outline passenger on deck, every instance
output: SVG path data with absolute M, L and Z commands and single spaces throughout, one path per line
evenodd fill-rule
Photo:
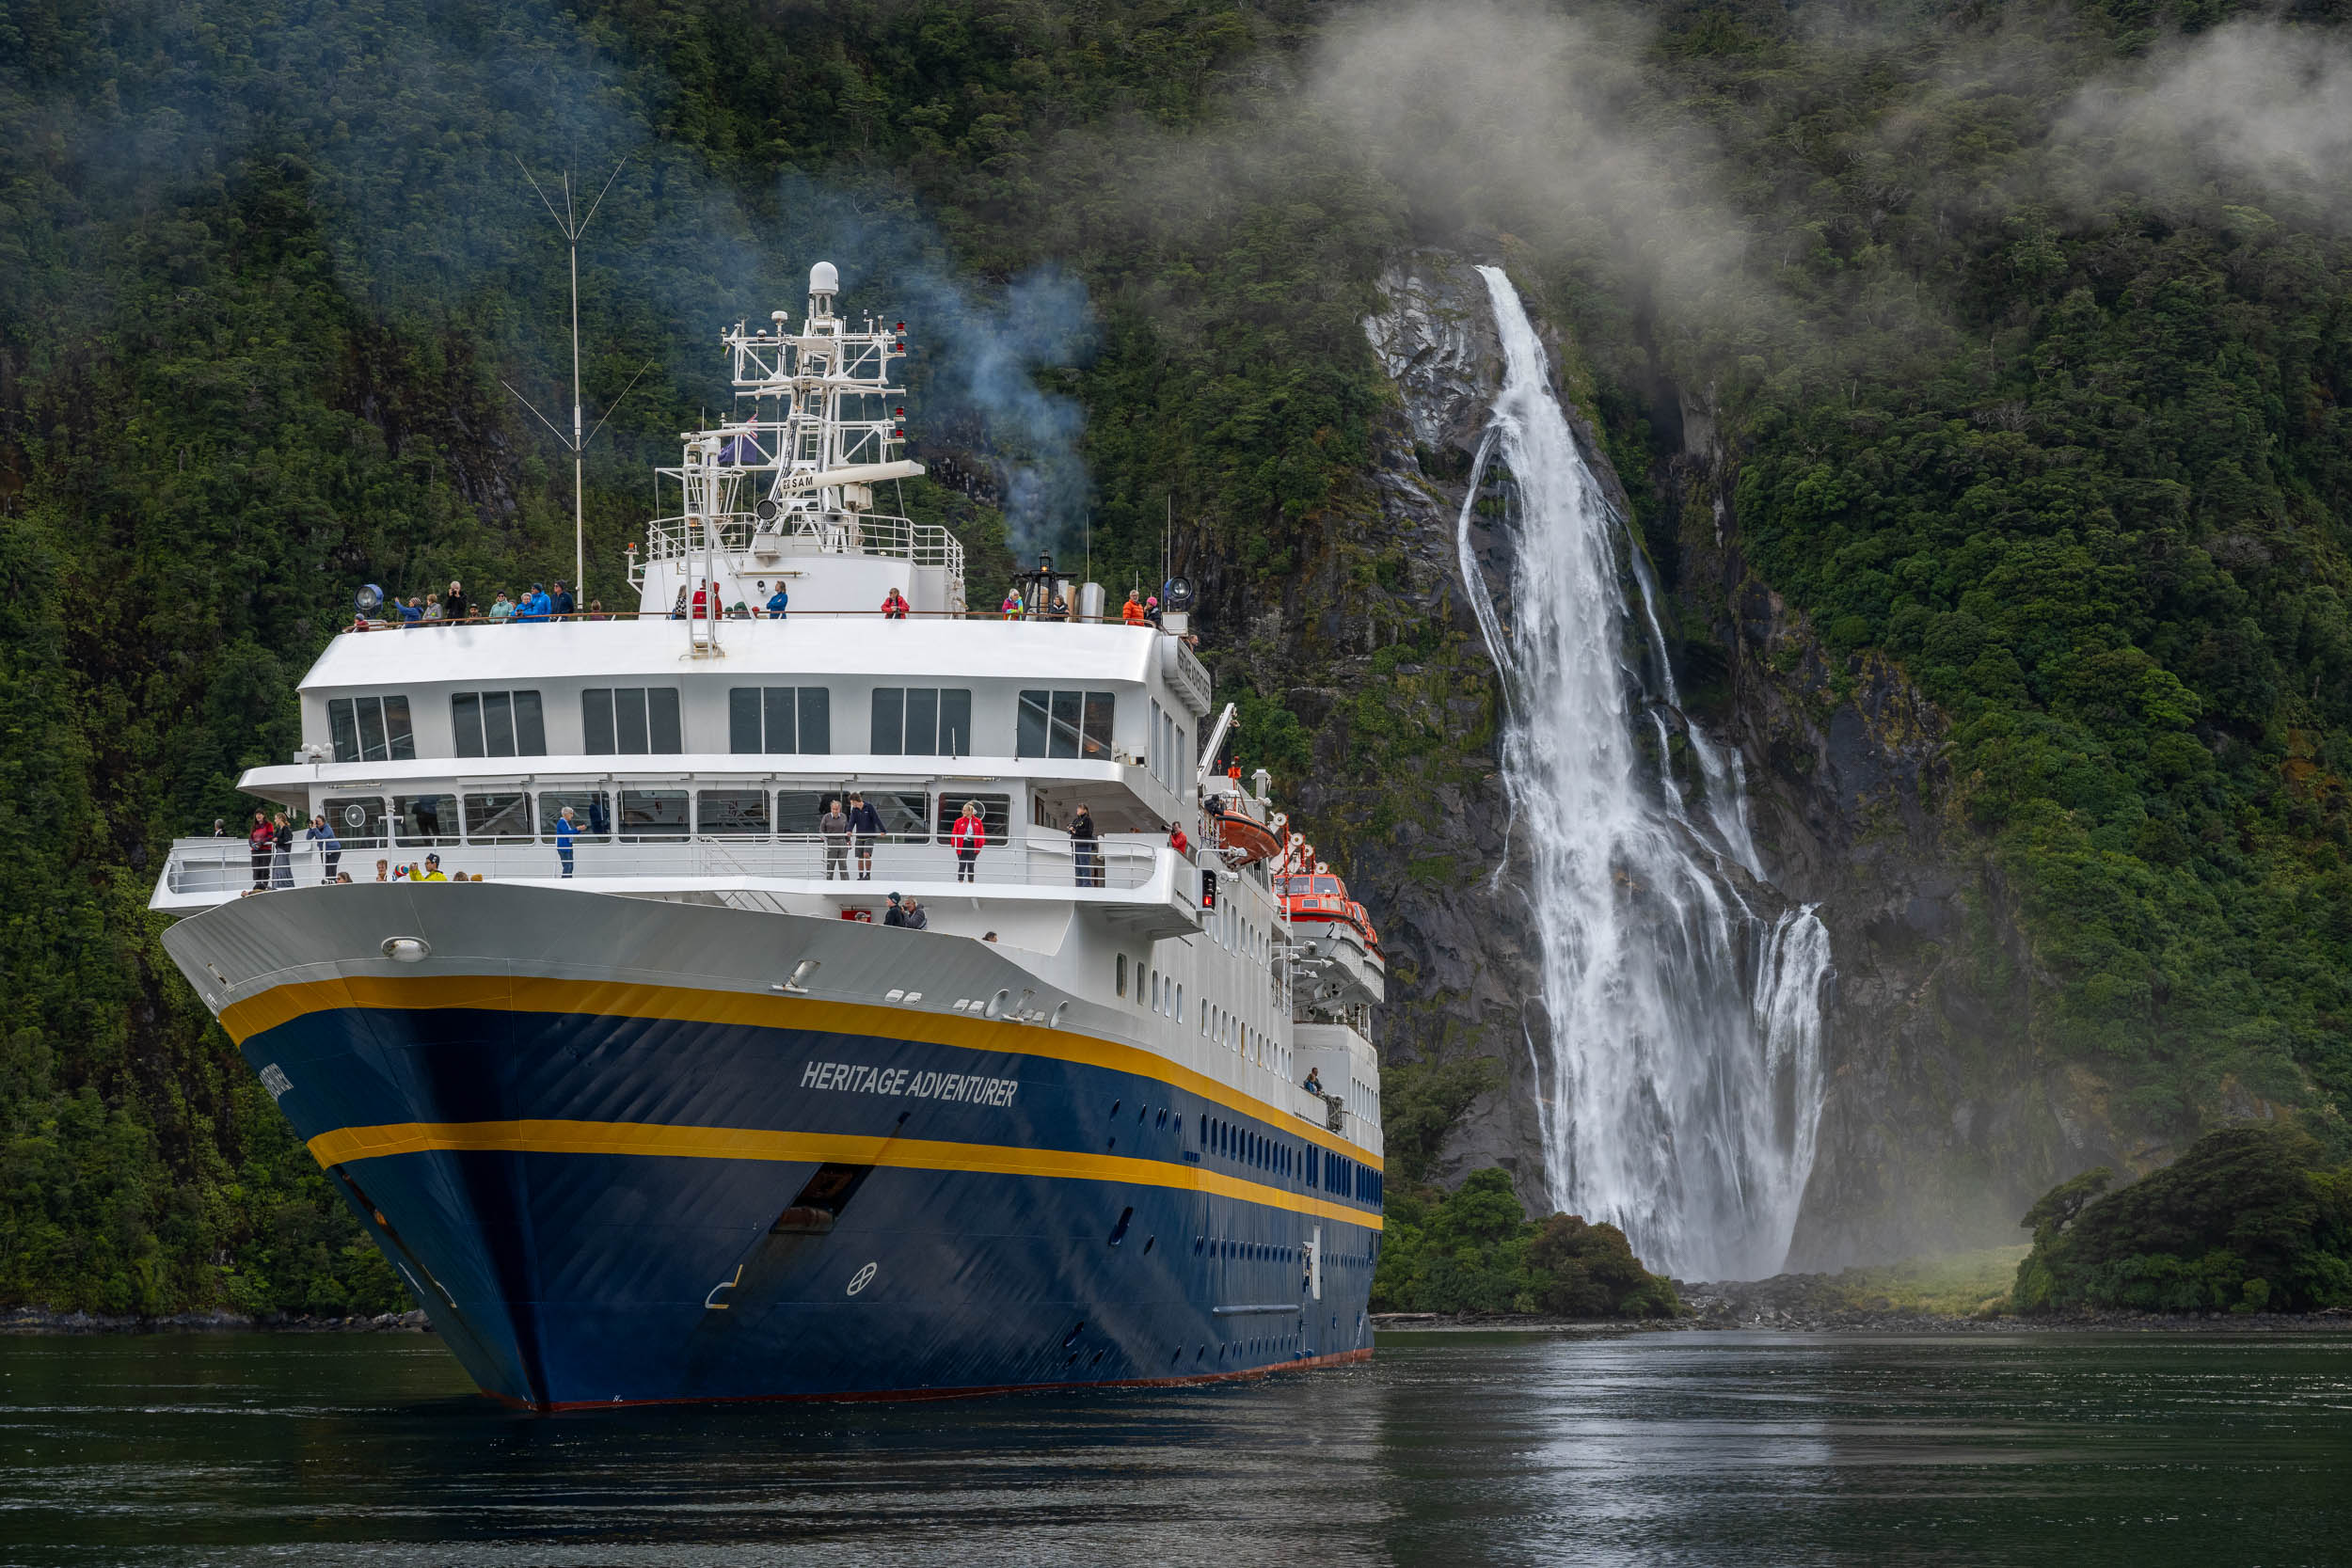
M 894 584 L 888 591 L 881 608 L 885 618 L 901 620 L 906 619 L 912 605 Z
M 883 835 L 883 827 L 878 812 L 867 802 L 860 792 L 851 792 L 849 816 L 857 858 L 857 880 L 870 880 L 875 842 Z
M 672 619 L 686 619 L 688 615 L 688 599 L 689 590 L 686 584 L 681 583 L 677 589 L 671 615 Z
M 399 620 L 405 628 L 421 625 L 424 617 L 421 601 L 418 596 L 412 594 L 405 604 L 396 606 Z
M 568 618 L 574 611 L 575 604 L 574 595 L 566 589 L 563 581 L 559 580 L 555 583 L 550 610 L 557 618 Z
M 779 579 L 772 594 L 767 599 L 765 607 L 769 618 L 779 620 L 787 618 L 789 596 L 787 585 Z
M 968 800 L 952 827 L 951 839 L 958 860 L 958 882 L 977 882 L 977 857 L 986 845 L 985 818 L 979 801 Z
M 888 905 L 882 924 L 886 927 L 902 927 L 907 924 L 906 913 L 901 905 L 901 895 L 895 891 L 887 895 Z
M 376 864 L 376 874 L 375 880 L 380 883 L 391 880 L 389 860 L 379 859 Z
M 904 923 L 907 928 L 919 930 L 928 928 L 928 917 L 918 899 L 910 896 L 904 902 Z
M 1179 823 L 1171 821 L 1168 825 L 1169 839 L 1168 845 L 1181 856 L 1190 859 L 1190 845 Z
M 1075 807 L 1069 831 L 1073 847 L 1076 884 L 1080 887 L 1103 887 L 1103 866 L 1096 826 L 1088 806 L 1082 802 Z
M 1140 626 L 1146 624 L 1146 614 L 1143 607 L 1138 600 L 1137 593 L 1131 590 L 1121 609 L 1121 623 L 1127 626 Z
M 1145 605 L 1144 613 L 1146 621 L 1156 628 L 1162 626 L 1162 612 L 1160 601 L 1156 595 L 1148 598 Z
M 428 594 L 425 597 L 421 620 L 430 623 L 437 623 L 443 619 L 444 612 L 437 594 Z
M 275 816 L 273 831 L 273 854 L 271 865 L 271 887 L 291 889 L 294 885 L 291 859 L 294 832 L 286 814 L 281 811 Z
M 1003 619 L 1009 621 L 1021 619 L 1025 608 L 1023 598 L 1017 587 L 1009 589 L 1001 607 Z
M 702 621 L 706 616 L 709 602 L 709 581 L 706 578 L 701 585 L 694 590 L 691 603 L 691 618 Z
M 825 812 L 818 823 L 824 845 L 825 879 L 849 879 L 848 857 L 850 830 L 850 819 L 837 798 L 827 799 Z
M 450 878 L 441 870 L 440 860 L 437 854 L 429 854 L 425 862 L 425 869 L 422 879 L 428 881 L 448 881 Z
M 453 622 L 462 622 L 469 618 L 469 603 L 463 591 L 461 582 L 453 579 L 443 598 L 444 619 Z
M 323 857 L 323 883 L 336 881 L 342 847 L 326 818 L 323 814 L 314 814 L 305 836 L 312 842 Z
M 599 599 L 590 601 L 587 617 L 591 621 L 605 621 L 611 618 L 605 611 Z
M 1070 620 L 1070 608 L 1062 593 L 1057 588 L 1054 592 L 1042 617 L 1048 621 L 1066 622 Z
M 270 884 L 271 861 L 275 847 L 275 835 L 264 811 L 256 810 L 254 825 L 247 836 L 251 863 L 252 883 L 255 890 L 265 890 Z
M 573 808 L 567 805 L 561 809 L 555 830 L 555 840 L 563 879 L 572 879 L 575 869 L 575 854 L 574 842 L 578 832 L 574 818 Z
M 504 590 L 501 589 L 496 595 L 488 612 L 489 619 L 495 623 L 510 622 L 515 613 L 515 606 Z
M 1310 1092 L 1319 1095 L 1324 1093 L 1319 1074 L 1319 1069 L 1311 1067 L 1302 1086 Z

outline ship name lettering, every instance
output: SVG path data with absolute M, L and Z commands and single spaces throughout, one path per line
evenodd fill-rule
M 1017 1079 L 928 1070 L 917 1072 L 906 1068 L 877 1068 L 867 1064 L 811 1060 L 804 1066 L 802 1086 L 809 1089 L 927 1099 L 1003 1107 L 1011 1105 L 1019 1085 Z

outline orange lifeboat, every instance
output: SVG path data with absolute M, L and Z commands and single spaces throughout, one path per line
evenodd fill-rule
M 1299 835 L 1292 833 L 1287 850 L 1274 871 L 1274 893 L 1284 900 L 1293 926 L 1337 923 L 1353 927 L 1370 950 L 1377 953 L 1378 940 L 1364 906 L 1349 897 L 1344 881 L 1315 857 L 1313 847 Z

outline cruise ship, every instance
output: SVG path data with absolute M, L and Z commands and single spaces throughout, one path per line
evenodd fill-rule
M 736 399 L 718 428 L 690 433 L 627 570 L 638 610 L 618 615 L 418 622 L 376 618 L 373 591 L 300 683 L 301 749 L 240 781 L 262 809 L 331 829 L 276 856 L 224 836 L 177 841 L 153 895 L 170 954 L 484 1393 L 536 1412 L 646 1402 L 929 1397 L 1071 1385 L 1140 1385 L 1242 1377 L 1368 1357 L 1367 1300 L 1383 1223 L 1377 1059 L 1369 1036 L 1384 969 L 1368 920 L 1292 917 L 1328 875 L 1272 806 L 1268 776 L 1218 768 L 1232 719 L 1189 644 L 1182 583 L 1157 624 L 1106 615 L 1104 591 L 1037 563 L 1020 613 L 967 608 L 960 542 L 903 515 L 905 325 L 838 313 L 836 269 L 819 262 L 798 325 L 783 311 L 722 334 Z M 846 837 L 828 806 L 866 806 Z

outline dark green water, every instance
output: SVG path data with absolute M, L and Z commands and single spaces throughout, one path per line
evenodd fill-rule
M 1587 1341 L 1515 1337 L 1386 1336 L 1373 1366 L 1214 1389 L 1025 1397 L 912 1406 L 748 1407 L 518 1418 L 479 1402 L 429 1338 L 208 1336 L 0 1340 L 0 1560 L 11 1563 L 1947 1563 L 2310 1564 L 2352 1562 L 2352 1335 L 1865 1338 L 1678 1333 Z

